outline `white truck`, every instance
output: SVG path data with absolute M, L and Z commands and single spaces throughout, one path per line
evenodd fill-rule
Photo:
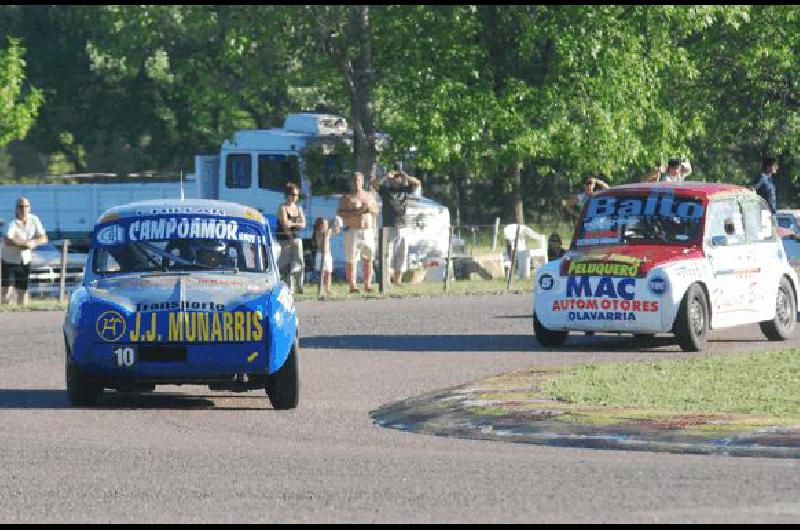
M 40 217 L 52 240 L 67 238 L 87 241 L 95 221 L 102 212 L 116 205 L 151 199 L 207 198 L 225 200 L 252 206 L 266 214 L 275 215 L 284 198 L 285 184 L 291 181 L 299 184 L 304 196 L 301 200 L 307 219 L 307 227 L 300 235 L 310 241 L 315 217 L 333 218 L 342 193 L 348 190 L 353 163 L 352 148 L 352 133 L 342 117 L 326 114 L 298 113 L 287 116 L 283 128 L 236 131 L 231 139 L 224 142 L 218 155 L 196 155 L 194 173 L 188 174 L 183 185 L 178 181 L 116 183 L 11 185 L 0 186 L 0 219 L 13 218 L 13 206 L 17 196 L 24 195 L 31 200 L 34 213 Z M 429 267 L 439 269 L 447 252 L 450 222 L 449 209 L 435 202 L 420 196 L 408 198 L 405 235 L 409 245 L 409 268 Z M 331 242 L 336 269 L 343 268 L 343 237 L 335 237 Z

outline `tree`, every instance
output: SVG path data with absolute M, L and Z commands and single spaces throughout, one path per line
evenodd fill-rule
M 373 91 L 374 79 L 372 45 L 373 37 L 369 6 L 312 6 L 312 12 L 319 38 L 319 47 L 330 59 L 336 67 L 343 82 L 350 103 L 351 119 L 354 135 L 354 150 L 356 169 L 364 174 L 369 179 L 374 176 L 377 156 L 376 149 L 376 129 L 373 108 Z
M 0 146 L 4 146 L 14 139 L 23 139 L 34 122 L 43 99 L 41 91 L 35 88 L 25 88 L 25 62 L 24 57 L 25 51 L 18 39 L 8 38 L 8 47 L 4 50 L 0 49 Z

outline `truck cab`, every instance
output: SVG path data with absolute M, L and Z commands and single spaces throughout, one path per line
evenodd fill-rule
M 250 205 L 265 214 L 275 215 L 283 201 L 286 183 L 293 182 L 302 189 L 301 201 L 308 223 L 300 236 L 305 240 L 311 240 L 314 219 L 318 217 L 334 218 L 341 195 L 348 191 L 353 167 L 352 134 L 344 118 L 332 114 L 298 113 L 287 116 L 282 128 L 236 131 L 231 139 L 224 142 L 218 155 L 195 156 L 196 197 L 230 201 Z M 427 258 L 446 255 L 450 222 L 448 209 L 432 200 L 416 197 L 409 201 L 406 222 L 406 236 L 412 251 L 409 256 L 418 262 L 411 265 L 425 265 Z M 341 263 L 343 256 L 342 243 L 334 238 L 332 249 L 335 262 Z

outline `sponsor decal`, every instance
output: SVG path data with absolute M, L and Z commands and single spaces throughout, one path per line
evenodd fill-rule
M 636 280 L 632 278 L 623 278 L 601 277 L 593 289 L 589 276 L 570 276 L 567 280 L 566 299 L 553 301 L 551 311 L 565 313 L 568 320 L 573 321 L 636 321 L 637 317 L 644 313 L 655 313 L 659 311 L 660 307 L 659 301 L 643 300 L 635 300 L 635 292 Z
M 674 269 L 673 273 L 678 277 L 684 280 L 689 280 L 702 278 L 704 275 L 704 270 L 702 266 L 696 265 L 687 265 L 689 266 L 684 266 Z
M 252 225 L 239 223 L 241 220 L 216 217 L 179 217 L 159 217 L 140 219 L 128 219 L 99 229 L 95 237 L 96 242 L 101 245 L 108 246 L 118 245 L 127 242 L 140 242 L 161 241 L 175 239 L 195 239 L 229 241 L 256 244 L 266 244 L 266 237 Z
M 200 311 L 225 311 L 225 305 L 216 303 L 212 301 L 187 301 L 172 301 L 152 303 L 136 303 L 136 312 L 143 312 L 147 311 L 151 312 L 158 311 L 180 310 L 185 311 L 189 310 Z
M 111 225 L 100 230 L 97 235 L 97 240 L 100 244 L 108 246 L 118 245 L 119 244 L 124 243 L 124 230 L 118 225 Z
M 666 292 L 667 288 L 667 282 L 666 278 L 659 276 L 651 278 L 648 284 L 649 290 L 653 293 L 660 296 Z
M 213 343 L 218 342 L 257 342 L 264 339 L 263 315 L 262 311 L 242 311 L 200 312 L 170 311 L 165 319 L 156 317 L 160 314 L 156 312 L 138 312 L 133 316 L 128 338 L 131 343 L 151 342 Z
M 621 311 L 639 313 L 645 313 L 658 312 L 660 308 L 660 303 L 656 300 L 635 300 L 603 299 L 589 298 L 591 299 L 567 300 L 555 300 L 552 304 L 552 310 L 555 312 L 562 312 L 574 310 L 609 311 Z
M 551 290 L 554 285 L 554 277 L 549 274 L 544 274 L 539 278 L 539 283 L 540 287 L 544 290 Z
M 679 200 L 671 193 L 652 193 L 647 198 L 641 197 L 627 197 L 602 195 L 591 199 L 587 208 L 586 219 L 609 216 L 623 218 L 631 216 L 648 216 L 677 217 L 682 219 L 697 220 L 702 218 L 704 211 L 703 205 L 698 201 L 693 199 Z
M 643 260 L 640 258 L 616 254 L 611 254 L 603 256 L 585 256 L 569 262 L 568 275 L 588 275 L 603 276 L 626 277 L 633 278 L 637 276 Z
M 581 298 L 585 297 L 604 298 L 622 298 L 628 300 L 633 300 L 635 293 L 635 279 L 631 278 L 624 278 L 616 281 L 611 277 L 601 277 L 597 283 L 597 287 L 592 289 L 589 276 L 571 276 L 567 278 L 566 298 Z
M 96 331 L 98 336 L 106 342 L 117 342 L 122 338 L 126 330 L 126 325 L 124 317 L 118 311 L 106 311 L 99 316 L 96 322 Z

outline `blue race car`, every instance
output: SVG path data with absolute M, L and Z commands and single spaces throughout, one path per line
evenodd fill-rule
M 299 352 L 298 323 L 291 291 L 279 278 L 273 252 L 271 232 L 262 214 L 252 208 L 228 202 L 201 200 L 170 201 L 160 200 L 133 203 L 108 210 L 99 218 L 94 230 L 83 283 L 72 295 L 64 322 L 66 387 L 71 404 L 91 407 L 106 388 L 128 391 L 153 390 L 156 385 L 206 384 L 213 390 L 242 391 L 265 388 L 270 402 L 275 409 L 291 409 L 297 406 L 299 395 Z

